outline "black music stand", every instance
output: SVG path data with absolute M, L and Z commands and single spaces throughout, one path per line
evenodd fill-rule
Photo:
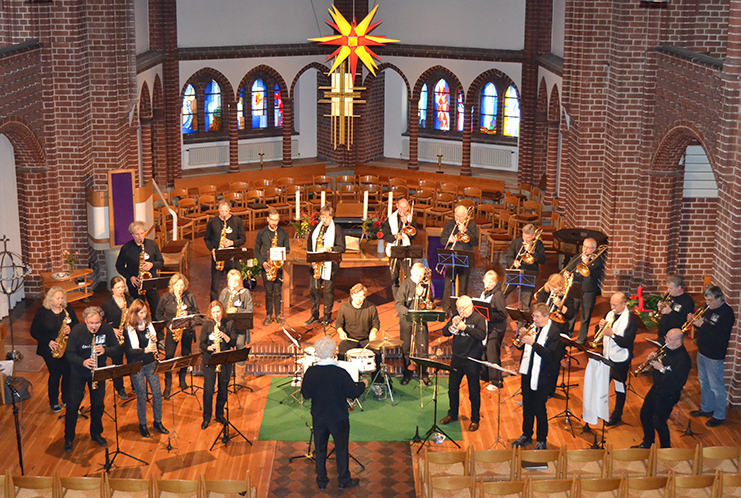
M 228 248 L 220 248 L 215 250 L 215 261 L 237 261 L 254 259 L 254 248 L 248 247 L 232 247 Z
M 178 328 L 186 329 L 193 328 L 197 325 L 202 325 L 205 320 L 205 315 L 201 314 L 192 314 L 186 316 L 173 318 L 170 324 L 170 329 L 180 329 Z M 193 385 L 193 364 L 189 367 L 190 379 L 190 390 L 186 391 L 181 389 L 170 395 L 173 396 L 181 392 L 196 397 L 196 391 L 203 388 Z M 201 410 L 200 400 L 198 400 L 199 408 Z
M 530 312 L 518 309 L 507 307 L 506 310 L 512 320 L 519 323 L 520 322 L 528 324 L 532 324 L 532 316 Z
M 580 421 L 582 420 L 572 412 L 570 411 L 569 406 L 570 395 L 569 392 L 571 386 L 570 382 L 571 368 L 571 361 L 574 357 L 570 354 L 571 349 L 565 354 L 569 361 L 569 366 L 567 370 L 567 379 L 564 386 L 565 400 L 566 400 L 565 409 L 561 412 L 549 418 L 549 421 L 557 418 L 564 417 L 569 426 L 573 438 L 575 438 L 573 427 L 571 423 L 571 419 L 572 417 Z M 574 341 L 568 336 L 564 334 L 560 334 L 560 341 L 570 348 L 573 347 L 583 351 L 588 351 L 586 347 Z
M 226 315 L 227 320 L 232 320 L 235 325 L 235 330 L 251 330 L 254 326 L 253 317 L 253 313 L 234 313 Z M 249 386 L 237 383 L 236 376 L 236 368 L 232 368 L 232 383 L 230 386 L 230 392 L 238 395 L 239 389 L 247 389 L 251 392 L 255 391 Z M 240 409 L 242 408 L 241 401 L 237 395 Z
M 612 375 L 618 380 L 624 381 L 619 378 L 614 367 L 614 362 L 597 353 L 591 351 L 585 348 L 584 351 L 589 361 L 590 360 L 597 361 L 603 363 L 609 367 Z M 594 449 L 604 449 L 605 441 L 604 437 L 605 433 L 605 420 L 602 418 L 602 428 L 601 441 L 598 443 L 596 432 L 594 435 L 594 442 L 591 448 Z M 587 422 L 582 433 L 587 432 L 592 432 Z M 608 391 L 609 389 L 609 377 L 608 379 Z M 608 406 L 608 413 L 609 411 L 609 404 Z
M 152 277 L 154 278 L 145 279 L 141 281 L 141 290 L 145 292 L 152 292 L 161 290 L 168 287 L 170 278 L 168 277 Z
M 140 370 L 142 366 L 142 362 L 137 362 L 121 365 L 114 365 L 98 368 L 92 371 L 92 378 L 93 382 L 103 382 L 106 380 L 111 380 L 137 374 Z M 148 465 L 145 461 L 135 457 L 120 450 L 119 441 L 119 432 L 117 414 L 117 404 L 115 399 L 118 394 L 114 388 L 114 417 L 116 444 L 116 449 L 111 456 L 107 447 L 105 453 L 106 460 L 102 467 L 107 473 L 113 465 L 116 458 L 119 454 L 126 456 L 139 462 Z
M 172 372 L 184 368 L 191 367 L 196 364 L 202 353 L 195 353 L 188 356 L 182 356 L 158 362 L 154 373 L 158 375 L 164 372 Z M 172 428 L 167 441 L 167 450 L 170 451 L 174 446 L 179 456 L 179 449 L 178 436 L 175 427 L 175 419 L 174 402 L 172 396 L 168 399 L 170 400 L 173 421 Z M 176 443 L 173 445 L 173 439 Z M 199 408 L 200 406 L 200 399 L 199 402 Z
M 218 365 L 231 365 L 240 361 L 246 361 L 248 357 L 251 347 L 237 350 L 230 350 L 222 352 L 213 352 L 207 366 L 214 367 Z M 245 436 L 230 422 L 229 403 L 229 397 L 227 392 L 225 409 L 226 413 L 226 419 L 222 429 L 219 433 L 209 449 L 211 452 L 220 438 L 226 447 L 232 438 L 229 432 L 229 427 L 233 428 L 235 432 L 251 445 L 254 444 Z M 218 373 L 216 382 L 218 383 Z
M 390 264 L 397 264 L 398 260 L 411 259 L 409 260 L 422 259 L 424 256 L 423 247 L 420 245 L 410 245 L 406 246 L 402 245 L 391 245 L 390 254 L 389 258 L 391 262 Z M 407 274 L 406 277 L 410 277 Z M 391 267 L 393 273 L 393 268 Z
M 439 370 L 451 372 L 455 369 L 446 364 L 418 357 L 410 356 L 410 359 L 421 367 L 425 367 L 434 370 L 435 382 L 435 386 L 433 398 L 433 414 L 433 423 L 429 430 L 426 432 L 425 437 L 420 446 L 418 453 L 436 432 L 441 433 L 454 443 L 460 449 L 460 445 L 443 431 L 437 424 L 437 412 L 439 388 Z
M 335 262 L 340 263 L 342 260 L 342 254 L 337 252 L 328 251 L 326 252 L 307 252 L 306 259 L 306 263 L 318 263 Z M 322 321 L 323 330 L 325 337 L 327 334 L 326 329 L 327 325 L 324 321 Z M 317 290 L 320 284 L 320 279 L 314 279 Z M 326 309 L 325 314 L 326 316 Z
M 405 316 L 405 320 L 412 323 L 412 339 L 417 335 L 417 325 L 424 325 L 428 322 L 444 322 L 446 319 L 444 310 L 408 310 Z M 420 388 L 422 387 L 422 371 L 419 372 Z M 410 351 L 410 360 L 416 353 L 416 351 Z
M 521 297 L 521 291 L 522 287 L 527 287 L 535 289 L 538 272 L 526 270 L 510 268 L 505 270 L 505 287 L 503 292 L 506 296 L 510 286 L 516 286 L 518 291 L 517 304 L 518 309 L 522 308 Z
M 473 251 L 448 249 L 439 249 L 437 253 L 438 255 L 438 264 L 447 267 L 452 267 L 451 282 L 451 297 L 458 297 L 458 291 L 456 281 L 456 268 L 469 267 L 474 260 L 474 255 Z
M 498 398 L 497 403 L 498 407 L 497 422 L 497 436 L 492 447 L 496 447 L 497 444 L 501 443 L 506 450 L 507 446 L 500 434 L 501 406 L 501 389 L 497 389 L 497 396 Z M 507 373 L 511 376 L 520 376 L 519 372 L 512 371 L 504 368 L 499 365 L 487 361 L 479 360 L 468 356 L 468 359 L 482 364 L 485 366 L 498 370 L 503 373 Z

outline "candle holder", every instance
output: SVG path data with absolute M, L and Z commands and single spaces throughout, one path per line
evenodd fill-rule
M 260 169 L 262 172 L 263 168 L 263 159 L 264 153 L 261 148 L 261 150 L 258 155 L 260 156 Z
M 443 173 L 441 160 L 443 156 L 440 151 L 437 156 L 438 160 L 438 169 L 436 173 L 441 174 Z

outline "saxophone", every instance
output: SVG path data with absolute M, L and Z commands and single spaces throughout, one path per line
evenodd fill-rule
M 144 296 L 147 291 L 142 289 L 143 285 L 143 280 L 152 278 L 152 273 L 144 270 L 143 266 L 145 262 L 145 246 L 143 241 L 139 259 L 138 275 L 137 277 L 139 281 L 138 292 L 140 296 Z
M 220 249 L 225 247 L 226 235 L 227 223 L 225 220 L 220 234 L 219 249 Z M 225 261 L 215 261 L 215 267 L 217 271 L 223 271 L 225 266 Z
M 122 332 L 118 338 L 118 342 L 120 346 L 123 346 L 125 342 L 124 332 L 125 320 L 126 322 L 127 309 L 128 309 L 125 297 L 124 298 L 124 305 L 121 311 L 121 318 L 119 326 L 119 330 Z
M 177 309 L 176 313 L 175 318 L 178 318 L 186 316 L 187 312 L 182 309 L 182 296 L 176 296 L 176 303 Z M 172 333 L 174 342 L 180 342 L 184 328 L 179 328 L 175 329 L 172 329 Z
M 214 352 L 217 353 L 221 352 L 221 338 L 218 334 L 220 330 L 220 323 L 216 321 L 214 328 L 214 338 L 213 342 L 215 346 Z M 221 372 L 221 364 L 215 366 L 215 372 Z
M 64 319 L 57 336 L 56 341 L 58 345 L 52 352 L 52 356 L 55 358 L 60 358 L 64 355 L 68 338 L 68 336 L 65 332 L 65 330 L 71 321 L 69 314 L 66 308 L 62 308 L 65 314 L 65 319 Z
M 283 264 L 283 261 L 268 261 L 270 266 L 266 273 L 266 277 L 268 281 L 275 281 L 277 277 L 278 269 L 282 268 Z M 273 239 L 272 238 L 271 248 L 277 248 L 277 236 L 278 232 L 276 228 L 276 230 Z
M 319 230 L 316 243 L 315 250 L 317 252 L 321 252 L 324 248 L 324 236 L 327 226 L 322 224 Z M 318 280 L 321 279 L 321 274 L 322 268 L 324 263 L 318 262 L 314 262 L 312 265 L 314 279 Z
M 227 299 L 226 312 L 228 314 L 235 313 L 236 309 L 233 305 L 233 298 L 235 294 L 235 293 L 230 291 L 229 294 L 228 301 Z
M 91 371 L 91 376 L 94 375 L 97 365 L 97 356 L 96 347 L 95 334 L 93 334 L 93 338 L 91 350 L 91 354 L 90 358 L 94 360 L 94 365 Z M 98 381 L 93 380 L 91 384 L 91 389 L 98 389 Z

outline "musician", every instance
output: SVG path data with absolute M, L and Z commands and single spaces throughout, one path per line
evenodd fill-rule
M 139 293 L 140 282 L 138 277 L 140 272 L 150 272 L 153 278 L 157 277 L 158 273 L 164 266 L 164 259 L 156 242 L 146 237 L 146 224 L 142 221 L 135 221 L 130 224 L 128 229 L 133 239 L 122 246 L 115 264 L 117 272 L 125 278 L 129 291 L 129 295 L 134 299 L 142 297 Z M 160 297 L 158 292 L 146 292 L 146 298 L 151 310 L 156 310 Z M 143 262 L 140 267 L 142 259 L 142 251 L 144 251 Z
M 536 436 L 537 440 L 536 449 L 547 449 L 548 421 L 546 409 L 546 403 L 549 397 L 555 392 L 559 371 L 560 362 L 564 354 L 565 348 L 559 337 L 564 327 L 550 319 L 550 309 L 545 303 L 538 303 L 532 306 L 533 334 L 524 335 L 521 340 L 524 347 L 520 368 L 523 405 L 523 412 L 522 435 L 514 442 L 512 446 L 523 446 L 532 443 L 533 427 L 537 417 Z
M 123 365 L 124 350 L 122 345 L 125 330 L 122 326 L 126 316 L 126 312 L 134 299 L 130 296 L 126 294 L 126 281 L 123 277 L 116 275 L 111 280 L 111 296 L 100 305 L 104 313 L 103 317 L 105 322 L 111 325 L 118 340 L 117 347 L 112 347 L 108 354 L 114 365 Z M 113 384 L 119 396 L 122 400 L 127 400 L 128 396 L 125 390 L 123 378 L 113 379 Z
M 480 364 L 468 358 L 481 359 L 483 352 L 483 342 L 487 337 L 487 327 L 485 318 L 479 313 L 474 311 L 473 303 L 469 296 L 461 296 L 456 303 L 457 311 L 443 328 L 443 336 L 448 337 L 452 336 L 452 357 L 450 366 L 455 370 L 450 371 L 449 388 L 449 399 L 450 407 L 447 415 L 439 422 L 446 425 L 458 419 L 459 409 L 459 391 L 461 382 L 464 376 L 467 378 L 469 395 L 471 406 L 471 421 L 469 425 L 469 431 L 474 432 L 478 430 L 480 418 Z
M 244 287 L 241 272 L 236 269 L 231 269 L 227 275 L 227 287 L 223 289 L 220 295 L 219 300 L 223 306 L 227 317 L 231 314 L 238 313 L 253 313 L 253 300 L 250 291 Z M 236 322 L 234 322 L 234 326 L 236 337 L 235 349 L 242 349 L 251 342 L 250 336 L 251 332 L 249 329 L 243 330 L 238 330 Z M 237 363 L 241 367 L 245 367 L 245 361 Z
M 499 284 L 497 273 L 493 270 L 488 270 L 484 276 L 484 290 L 479 299 L 490 303 L 490 315 L 487 324 L 487 337 L 485 341 L 485 358 L 488 362 L 496 364 L 501 366 L 500 355 L 502 341 L 506 332 L 508 314 L 506 308 L 505 300 Z M 489 383 L 486 388 L 489 391 L 495 391 L 499 388 L 503 387 L 502 372 L 496 369 L 488 368 L 488 378 Z
M 386 243 L 386 250 L 387 256 L 391 257 L 391 247 L 395 245 L 398 246 L 407 246 L 412 245 L 419 229 L 416 219 L 413 215 L 408 200 L 402 197 L 397 200 L 396 206 L 397 208 L 384 223 L 381 229 L 384 235 L 383 239 Z M 392 287 L 392 294 L 395 299 L 400 283 L 401 270 L 403 270 L 405 277 L 409 276 L 412 264 L 417 260 L 407 259 L 390 261 Z
M 514 239 L 510 245 L 506 257 L 506 264 L 509 269 L 519 269 L 537 273 L 539 270 L 539 265 L 544 264 L 546 260 L 544 244 L 539 240 L 535 241 L 536 231 L 535 225 L 527 224 L 522 228 L 522 236 Z M 521 287 L 520 296 L 521 307 L 523 311 L 530 311 L 530 304 L 534 291 L 533 287 Z M 523 254 L 530 254 L 534 260 L 532 265 L 522 261 Z M 509 285 L 505 292 L 505 299 L 517 286 Z
M 344 361 L 346 352 L 350 349 L 366 347 L 370 341 L 377 339 L 377 335 L 380 328 L 380 322 L 378 312 L 375 305 L 366 300 L 368 290 L 361 282 L 350 288 L 350 299 L 339 306 L 336 323 L 336 327 L 341 341 L 338 347 L 338 358 Z
M 357 486 L 360 480 L 351 476 L 349 469 L 349 452 L 348 448 L 350 427 L 348 412 L 348 399 L 357 399 L 368 385 L 365 380 L 355 383 L 348 372 L 339 367 L 333 358 L 336 344 L 334 340 L 325 336 L 316 341 L 314 346 L 320 361 L 307 369 L 302 384 L 301 393 L 304 398 L 312 400 L 311 409 L 315 442 L 316 482 L 319 490 L 325 490 L 329 480 L 327 476 L 326 463 L 328 439 L 331 433 L 334 443 L 339 489 L 343 490 Z
M 208 308 L 205 321 L 202 327 L 200 337 L 200 348 L 203 353 L 203 372 L 204 380 L 203 403 L 203 421 L 200 429 L 205 430 L 210 423 L 215 385 L 218 376 L 218 390 L 216 406 L 216 421 L 222 424 L 227 424 L 224 415 L 224 408 L 227 400 L 229 379 L 231 374 L 231 364 L 222 364 L 219 372 L 215 371 L 219 366 L 208 366 L 212 353 L 227 351 L 234 347 L 236 340 L 236 335 L 233 322 L 226 319 L 226 314 L 223 305 L 218 301 L 212 301 Z M 220 339 L 220 344 L 216 343 L 216 338 Z
M 624 293 L 619 292 L 612 295 L 610 299 L 611 310 L 599 323 L 595 330 L 595 336 L 597 331 L 603 329 L 602 350 L 603 356 L 612 362 L 611 377 L 614 383 L 616 399 L 614 410 L 605 425 L 612 426 L 620 424 L 626 397 L 626 391 L 625 382 L 628 376 L 633 355 L 633 347 L 638 325 L 636 317 L 626 308 L 627 298 Z
M 71 371 L 67 406 L 65 420 L 64 451 L 70 453 L 73 449 L 79 407 L 84 396 L 86 384 L 89 388 L 91 409 L 90 416 L 90 430 L 91 440 L 103 447 L 107 446 L 107 442 L 102 436 L 103 429 L 102 416 L 104 412 L 105 386 L 105 381 L 98 382 L 97 387 L 93 389 L 92 378 L 92 370 L 106 365 L 106 352 L 118 342 L 111 326 L 103 322 L 103 312 L 100 307 L 90 306 L 83 311 L 83 323 L 79 323 L 73 327 L 70 333 L 65 354 L 71 366 Z M 92 357 L 93 349 L 97 360 Z
M 556 273 L 550 275 L 543 287 L 535 294 L 535 303 L 543 303 L 549 306 L 552 313 L 556 312 L 560 313 L 567 321 L 574 317 L 576 313 L 573 296 L 572 298 L 570 290 L 566 288 L 566 281 L 563 275 Z
M 427 323 L 411 323 L 406 320 L 407 312 L 411 310 L 418 311 L 420 303 L 425 301 L 425 297 L 431 284 L 427 271 L 423 264 L 418 262 L 413 265 L 410 272 L 410 277 L 402 282 L 397 293 L 395 304 L 396 309 L 399 315 L 400 337 L 402 341 L 403 373 L 401 384 L 406 386 L 411 380 L 414 368 L 411 363 L 410 358 L 413 330 L 415 347 L 414 356 L 426 358 L 428 354 L 429 339 Z M 430 382 L 424 368 L 420 366 L 420 381 L 428 386 Z
M 181 356 L 191 355 L 192 344 L 195 340 L 195 331 L 193 327 L 181 331 L 180 338 L 175 336 L 170 324 L 178 315 L 182 317 L 199 313 L 198 306 L 194 295 L 187 290 L 189 283 L 187 277 L 177 272 L 170 279 L 167 293 L 163 294 L 154 317 L 159 321 L 165 320 L 168 325 L 164 332 L 165 346 L 165 359 L 173 359 L 179 342 L 181 346 Z M 172 372 L 165 372 L 165 388 L 163 394 L 165 399 L 170 397 L 172 382 Z M 178 371 L 180 390 L 186 390 L 188 386 L 186 382 L 186 370 L 185 366 Z
M 694 301 L 685 291 L 683 279 L 677 275 L 670 275 L 665 280 L 667 292 L 667 297 L 657 304 L 660 320 L 658 324 L 658 343 L 664 344 L 666 334 L 670 329 L 682 327 L 687 319 L 687 315 L 693 312 L 695 307 Z
M 47 387 L 50 406 L 52 412 L 57 413 L 61 411 L 59 403 L 61 381 L 61 395 L 62 403 L 66 405 L 69 388 L 70 370 L 70 365 L 64 354 L 59 358 L 55 358 L 52 353 L 59 345 L 57 341 L 60 331 L 68 337 L 72 327 L 79 322 L 74 310 L 66 300 L 66 292 L 60 287 L 52 287 L 46 294 L 42 306 L 35 315 L 31 325 L 30 332 L 32 336 L 37 342 L 36 354 L 43 358 L 49 373 Z
M 255 256 L 265 271 L 262 276 L 266 295 L 265 299 L 266 317 L 262 324 L 266 326 L 272 322 L 274 312 L 276 324 L 281 325 L 285 322 L 282 312 L 282 295 L 283 273 L 282 268 L 277 268 L 276 278 L 272 281 L 268 280 L 268 271 L 272 268 L 269 256 L 271 247 L 284 247 L 287 255 L 290 251 L 290 243 L 287 231 L 279 226 L 280 220 L 280 215 L 277 210 L 271 207 L 268 211 L 267 225 L 257 233 L 255 244 Z
M 595 305 L 597 296 L 601 295 L 601 283 L 604 276 L 604 256 L 594 257 L 597 247 L 597 241 L 592 238 L 586 238 L 583 242 L 581 254 L 574 256 L 570 262 L 566 265 L 565 269 L 573 274 L 574 285 L 579 284 L 581 291 L 574 295 L 574 315 L 568 320 L 570 335 L 573 335 L 577 314 L 580 310 L 580 328 L 576 342 L 580 344 L 586 344 L 589 326 Z M 584 276 L 576 270 L 578 264 L 588 265 L 589 276 Z
M 440 235 L 440 243 L 445 245 L 445 249 L 459 251 L 471 251 L 478 246 L 478 228 L 474 220 L 468 216 L 468 209 L 463 205 L 458 205 L 454 211 L 454 219 L 447 221 Z M 444 281 L 443 309 L 447 315 L 452 312 L 452 301 L 451 296 L 454 283 L 454 277 L 458 277 L 457 295 L 467 294 L 469 276 L 474 262 L 471 258 L 468 266 L 446 266 Z M 467 234 L 470 239 L 467 243 L 458 240 L 459 234 Z
M 246 235 L 242 219 L 232 215 L 230 202 L 222 199 L 218 204 L 218 215 L 208 221 L 204 238 L 206 246 L 212 255 L 211 268 L 211 286 L 210 297 L 211 301 L 217 300 L 222 286 L 222 281 L 229 270 L 242 268 L 240 262 L 236 260 L 224 262 L 223 270 L 217 270 L 216 250 L 220 248 L 238 248 L 246 243 Z
M 659 434 L 660 448 L 670 448 L 670 434 L 667 422 L 674 406 L 678 402 L 683 388 L 687 380 L 692 364 L 691 359 L 683 343 L 684 334 L 678 327 L 668 331 L 665 338 L 665 348 L 666 354 L 663 359 L 651 361 L 650 365 L 653 369 L 653 385 L 645 397 L 640 413 L 640 417 L 644 434 L 642 444 L 633 447 L 642 448 L 650 448 L 655 440 L 655 432 Z
M 150 312 L 146 305 L 141 299 L 136 299 L 128 308 L 123 328 L 124 346 L 127 363 L 143 362 L 139 372 L 131 377 L 137 397 L 137 414 L 141 436 L 148 439 L 150 435 L 147 426 L 146 410 L 147 400 L 147 382 L 151 391 L 151 402 L 154 422 L 153 429 L 161 434 L 166 434 L 170 432 L 162 425 L 162 393 L 159 376 L 155 372 L 157 361 L 155 354 L 159 356 L 157 336 L 151 320 Z
M 693 321 L 695 327 L 699 327 L 695 333 L 698 348 L 697 361 L 698 373 L 701 390 L 701 402 L 699 410 L 692 411 L 690 415 L 694 417 L 702 416 L 711 417 L 705 424 L 709 427 L 716 427 L 724 423 L 726 406 L 726 390 L 724 382 L 724 362 L 727 354 L 730 335 L 735 322 L 735 314 L 729 305 L 725 302 L 722 290 L 716 286 L 709 286 L 704 293 L 705 302 L 708 308 L 702 318 L 694 319 L 695 315 L 691 314 L 688 318 Z
M 304 325 L 308 326 L 319 322 L 319 309 L 321 300 L 320 291 L 320 285 L 323 285 L 324 317 L 322 322 L 325 326 L 331 324 L 334 299 L 334 292 L 335 282 L 339 268 L 339 262 L 327 262 L 321 264 L 320 277 L 316 279 L 313 264 L 310 279 L 311 315 Z M 346 248 L 344 232 L 340 226 L 335 224 L 333 220 L 334 211 L 331 206 L 326 205 L 320 209 L 320 222 L 310 234 L 307 240 L 307 252 L 329 252 L 344 253 Z

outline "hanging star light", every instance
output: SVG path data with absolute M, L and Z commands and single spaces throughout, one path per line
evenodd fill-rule
M 353 103 L 363 104 L 366 102 L 358 99 L 361 91 L 366 88 L 353 86 L 359 59 L 375 77 L 377 66 L 373 57 L 380 59 L 369 47 L 382 45 L 400 40 L 388 39 L 382 36 L 372 36 L 368 34 L 383 21 L 370 24 L 378 8 L 378 4 L 357 26 L 355 19 L 351 25 L 333 5 L 329 12 L 335 22 L 325 21 L 341 34 L 309 39 L 327 45 L 340 45 L 327 59 L 336 58 L 328 74 L 331 75 L 331 87 L 319 87 L 323 90 L 329 90 L 318 103 L 331 103 L 330 117 L 332 118 L 332 141 L 335 150 L 338 145 L 349 145 L 353 143 L 353 118 L 360 116 L 353 114 Z M 350 63 L 350 71 L 348 75 L 346 62 Z

